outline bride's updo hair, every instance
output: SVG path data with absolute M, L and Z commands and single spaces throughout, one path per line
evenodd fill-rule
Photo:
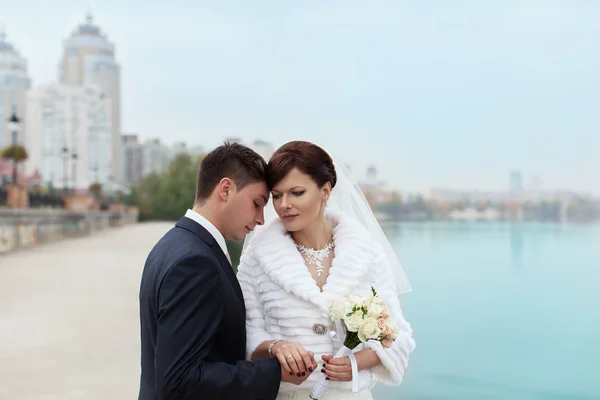
M 269 191 L 287 175 L 292 169 L 297 168 L 302 172 L 310 176 L 320 188 L 330 181 L 331 188 L 335 187 L 337 181 L 337 177 L 333 161 L 327 152 L 320 147 L 312 143 L 304 141 L 293 141 L 285 144 L 275 151 L 267 165 L 266 176 L 267 185 Z

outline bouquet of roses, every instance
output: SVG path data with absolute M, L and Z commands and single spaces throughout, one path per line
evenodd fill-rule
M 352 355 L 353 350 L 360 344 L 369 341 L 379 341 L 385 349 L 391 347 L 396 337 L 398 330 L 396 323 L 392 320 L 388 306 L 378 297 L 375 289 L 371 287 L 373 295 L 366 297 L 350 296 L 337 300 L 333 305 L 330 311 L 331 321 L 340 321 L 347 332 L 342 346 L 333 358 L 340 358 Z M 329 382 L 323 375 L 310 393 L 310 399 L 318 400 L 327 387 Z M 357 378 L 357 368 L 353 359 L 353 384 Z

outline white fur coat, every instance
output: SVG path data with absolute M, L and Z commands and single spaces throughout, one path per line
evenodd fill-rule
M 394 386 L 401 383 L 411 353 L 415 347 L 411 328 L 404 318 L 397 296 L 393 292 L 394 277 L 384 254 L 364 228 L 344 214 L 328 212 L 328 219 L 332 227 L 335 246 L 335 254 L 328 278 L 321 292 L 306 266 L 294 243 L 279 220 L 258 229 L 241 258 L 238 275 L 247 307 L 247 359 L 263 341 L 278 339 L 299 342 L 309 351 L 313 351 L 320 367 L 300 386 L 283 383 L 279 391 L 284 392 L 302 388 L 311 389 L 321 374 L 321 355 L 335 354 L 340 345 L 332 341 L 328 334 L 319 335 L 313 331 L 313 325 L 320 322 L 330 330 L 335 328 L 329 317 L 329 309 L 336 299 L 349 295 L 369 295 L 373 286 L 387 304 L 400 330 L 392 348 L 384 349 L 379 342 L 369 342 L 356 348 L 355 352 L 367 347 L 376 352 L 383 364 L 369 370 L 358 371 L 360 389 L 371 389 L 378 380 Z M 330 387 L 350 390 L 352 385 L 348 382 L 331 382 Z

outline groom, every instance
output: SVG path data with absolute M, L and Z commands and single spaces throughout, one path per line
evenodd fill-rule
M 264 181 L 266 163 L 256 152 L 242 145 L 233 143 L 220 146 L 207 155 L 202 162 L 198 175 L 195 201 L 193 206 L 165 236 L 161 238 L 149 254 L 143 270 L 139 299 L 141 327 L 141 376 L 139 400 L 246 399 L 275 399 L 282 379 L 291 379 L 287 373 L 282 376 L 280 364 L 275 357 L 256 361 L 245 361 L 246 345 L 245 308 L 241 290 L 231 265 L 225 239 L 242 240 L 255 226 L 263 224 L 263 209 L 268 201 L 268 191 Z

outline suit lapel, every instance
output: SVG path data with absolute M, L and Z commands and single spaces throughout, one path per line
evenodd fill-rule
M 214 237 L 203 227 L 198 223 L 184 216 L 177 222 L 176 226 L 187 230 L 200 237 L 203 241 L 209 245 L 219 261 L 221 267 L 228 277 L 236 293 L 242 304 L 244 307 L 244 300 L 240 285 L 236 277 L 231 264 Z
M 213 249 L 222 267 L 225 271 L 241 302 L 244 306 L 244 300 L 241 288 L 238 280 L 234 272 L 233 268 L 231 264 L 224 253 L 221 248 L 215 240 L 213 240 L 215 245 Z

